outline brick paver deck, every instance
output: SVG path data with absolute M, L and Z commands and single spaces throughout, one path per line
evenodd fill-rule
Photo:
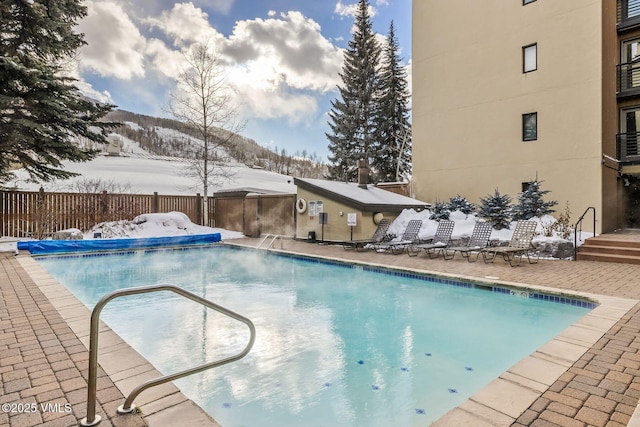
M 75 425 L 85 412 L 87 350 L 12 255 L 0 255 L 0 403 L 68 403 L 72 405 L 72 414 L 59 412 L 55 413 L 8 414 L 0 412 L 0 426 L 61 425 Z M 629 423 L 640 399 L 640 304 L 636 304 L 587 351 L 554 382 L 514 421 L 513 426 L 623 426 Z M 498 259 L 495 264 L 469 263 L 457 257 L 450 261 L 428 259 L 423 256 L 413 258 L 368 252 L 344 251 L 341 247 L 286 241 L 282 249 L 294 252 L 425 271 L 443 275 L 453 275 L 525 286 L 544 286 L 574 292 L 585 292 L 640 300 L 640 266 L 591 262 L 549 261 L 543 260 L 537 265 L 524 264 L 515 269 Z M 133 417 L 128 421 L 120 417 L 113 417 L 115 407 L 125 399 L 104 373 L 99 382 L 99 413 L 107 419 L 100 425 L 144 425 L 144 419 Z M 239 243 L 254 246 L 259 242 L 255 239 L 243 239 Z M 499 424 L 488 418 L 486 425 Z
M 77 426 L 80 419 L 86 416 L 88 351 L 37 286 L 15 260 L 12 254 L 0 253 L 0 408 L 0 426 L 45 426 L 50 427 Z M 146 422 L 138 415 L 114 416 L 116 409 L 125 399 L 103 370 L 99 369 L 96 413 L 103 417 L 100 426 L 147 426 Z

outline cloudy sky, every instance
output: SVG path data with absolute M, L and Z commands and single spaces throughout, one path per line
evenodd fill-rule
M 247 122 L 242 134 L 254 139 L 262 145 L 287 149 L 288 153 L 305 150 L 316 153 L 326 159 L 328 142 L 325 136 L 330 101 L 336 98 L 342 64 L 342 53 L 350 39 L 356 0 L 195 0 L 180 3 L 167 0 L 85 0 L 90 14 L 78 25 L 88 44 L 79 51 L 79 70 L 80 84 L 84 91 L 103 101 L 110 101 L 122 109 L 149 115 L 169 117 L 166 111 L 169 95 L 184 62 L 184 54 L 194 43 L 206 40 L 215 47 L 226 67 L 224 73 L 237 94 L 241 119 Z M 411 0 L 369 0 L 375 30 L 381 37 L 387 34 L 390 22 L 394 21 L 405 64 L 411 64 Z

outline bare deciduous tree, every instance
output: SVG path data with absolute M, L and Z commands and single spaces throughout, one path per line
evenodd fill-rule
M 205 41 L 194 45 L 189 52 L 185 54 L 185 64 L 176 81 L 176 88 L 171 94 L 168 109 L 173 116 L 193 129 L 202 141 L 202 145 L 195 148 L 191 156 L 192 160 L 185 175 L 194 178 L 202 189 L 205 198 L 204 209 L 204 222 L 208 225 L 209 216 L 207 199 L 210 186 L 219 185 L 223 180 L 232 178 L 230 166 L 232 159 L 230 154 L 235 135 L 244 127 L 236 121 L 237 112 L 233 100 L 233 92 L 227 81 L 219 55 L 215 52 L 209 42 Z

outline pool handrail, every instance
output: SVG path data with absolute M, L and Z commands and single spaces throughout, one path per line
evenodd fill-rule
M 91 317 L 87 405 L 86 417 L 79 422 L 81 426 L 95 426 L 101 421 L 101 417 L 95 413 L 96 405 L 97 382 L 99 319 L 100 313 L 105 305 L 113 299 L 124 296 L 161 291 L 170 291 L 194 301 L 245 324 L 249 327 L 250 333 L 249 342 L 241 352 L 235 355 L 188 369 L 183 371 L 149 380 L 139 385 L 132 390 L 122 406 L 118 407 L 118 414 L 132 413 L 136 409 L 132 402 L 140 393 L 148 388 L 212 368 L 236 361 L 247 355 L 255 342 L 255 327 L 252 321 L 245 317 L 177 286 L 168 284 L 162 284 L 116 290 L 100 299 L 92 311 Z
M 294 238 L 291 236 L 281 235 L 275 234 L 266 234 L 260 242 L 256 247 L 258 249 L 266 249 L 267 251 L 272 248 L 276 240 L 280 240 L 280 249 L 284 248 L 283 247 L 283 241 L 285 238 L 290 239 Z M 263 248 L 262 245 L 270 238 L 271 238 L 271 240 L 267 246 Z
M 590 210 L 594 211 L 593 212 L 593 236 L 596 236 L 596 211 L 595 207 L 589 206 L 580 217 L 576 223 L 574 227 L 574 252 L 573 261 L 577 261 L 578 245 L 578 233 L 582 234 L 582 224 L 585 217 Z

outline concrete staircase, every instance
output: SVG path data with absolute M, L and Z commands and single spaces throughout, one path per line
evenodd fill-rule
M 623 237 L 620 235 L 608 235 L 606 234 L 586 239 L 579 248 L 577 256 L 577 260 L 583 260 L 635 264 L 640 264 L 640 238 L 635 238 Z

